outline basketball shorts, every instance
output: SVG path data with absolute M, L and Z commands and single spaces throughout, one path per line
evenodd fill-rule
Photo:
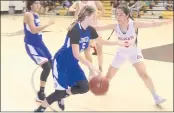
M 132 65 L 138 62 L 143 61 L 143 59 L 144 59 L 142 54 L 141 49 L 135 47 L 132 47 L 128 48 L 122 48 L 118 49 L 118 50 L 114 57 L 113 61 L 111 65 L 116 68 L 120 68 L 120 67 L 127 59 Z
M 54 82 L 54 86 L 56 90 L 65 90 L 69 87 L 75 86 L 78 84 L 75 84 L 79 81 L 83 80 L 87 80 L 87 79 L 84 72 L 81 68 L 78 63 L 74 64 L 66 63 L 66 59 L 65 58 L 63 62 L 63 59 L 61 59 L 57 58 L 62 61 L 60 62 L 55 59 L 53 61 L 53 70 L 52 70 Z M 69 66 L 65 66 L 65 64 L 67 65 Z
M 25 44 L 26 51 L 27 53 L 34 62 L 38 65 L 40 65 L 48 61 L 51 61 L 52 59 L 52 57 L 48 49 L 44 43 L 40 44 L 38 45 L 40 46 L 29 45 L 31 44 Z

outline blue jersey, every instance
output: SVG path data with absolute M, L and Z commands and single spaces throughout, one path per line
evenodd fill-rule
M 35 45 L 40 45 L 38 44 L 42 43 L 42 32 L 41 32 L 34 34 L 32 33 L 28 25 L 29 24 L 24 23 L 24 30 L 25 36 L 24 41 L 26 44 Z M 35 26 L 40 26 L 40 20 L 38 15 L 34 14 L 33 13 L 34 18 L 34 22 Z
M 90 39 L 94 39 L 98 37 L 98 35 L 95 30 L 91 27 L 90 26 L 85 29 L 87 30 L 84 30 L 80 24 L 81 23 L 77 23 L 69 33 L 67 34 L 64 45 L 62 46 L 56 54 L 55 56 L 58 61 L 63 62 L 60 64 L 64 64 L 65 62 L 65 65 L 69 64 L 78 63 L 78 61 L 73 55 L 72 47 L 71 44 L 78 44 L 79 46 L 79 51 L 81 52 L 88 48 Z

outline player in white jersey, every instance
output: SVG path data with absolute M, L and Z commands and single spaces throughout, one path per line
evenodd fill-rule
M 117 36 L 119 41 L 123 43 L 127 43 L 132 46 L 122 47 L 120 47 L 117 52 L 110 67 L 109 68 L 106 76 L 109 80 L 110 81 L 119 69 L 125 60 L 129 60 L 131 63 L 135 68 L 137 72 L 144 82 L 146 86 L 150 91 L 151 92 L 156 104 L 164 103 L 163 102 L 167 99 L 162 98 L 157 94 L 153 83 L 146 70 L 145 64 L 143 62 L 143 56 L 141 52 L 141 49 L 137 47 L 137 36 L 136 31 L 137 33 L 138 28 L 146 28 L 155 27 L 167 24 L 173 21 L 173 19 L 168 21 L 162 22 L 154 22 L 148 23 L 136 21 L 131 20 L 130 17 L 130 11 L 128 7 L 126 6 L 119 6 L 116 11 L 116 18 L 118 22 L 118 24 L 113 24 L 102 26 L 95 26 L 96 30 L 102 30 L 115 29 Z
M 77 1 L 73 3 L 73 4 L 69 9 L 69 11 L 74 11 L 75 13 L 75 15 L 76 19 L 80 11 L 84 6 L 88 5 L 93 7 L 96 11 L 96 18 L 93 23 L 93 25 L 98 25 L 99 23 L 99 17 L 101 17 L 104 13 L 104 8 L 101 2 L 102 1 L 96 1 L 80 0 L 82 1 Z M 93 47 L 95 52 L 94 51 L 93 55 L 98 55 L 98 60 L 99 68 L 102 72 L 103 57 L 102 52 L 102 46 L 100 44 L 96 43 L 97 50 L 95 47 L 95 46 Z M 87 50 L 84 51 L 86 52 L 84 52 L 87 59 L 91 62 L 92 62 L 92 58 L 90 54 L 90 45 Z M 99 35 L 101 39 L 101 33 L 97 31 L 97 32 Z M 90 42 L 93 43 L 92 46 L 93 44 L 94 46 L 94 41 Z

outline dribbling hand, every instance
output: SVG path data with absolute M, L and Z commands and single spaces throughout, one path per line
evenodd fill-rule
M 93 76 L 101 75 L 101 71 L 94 66 L 92 64 L 89 69 L 90 69 L 90 74 Z

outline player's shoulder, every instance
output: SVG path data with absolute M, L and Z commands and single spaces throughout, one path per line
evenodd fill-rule
M 33 17 L 33 13 L 29 12 L 25 12 L 24 15 L 24 17 L 29 18 Z
M 24 16 L 28 16 L 33 14 L 30 12 L 26 12 L 25 11 Z
M 68 35 L 73 34 L 78 34 L 79 32 L 79 30 L 76 23 L 69 32 L 68 30 Z
M 74 25 L 71 31 L 76 31 L 74 32 L 79 31 L 77 24 L 78 26 L 78 23 Z

